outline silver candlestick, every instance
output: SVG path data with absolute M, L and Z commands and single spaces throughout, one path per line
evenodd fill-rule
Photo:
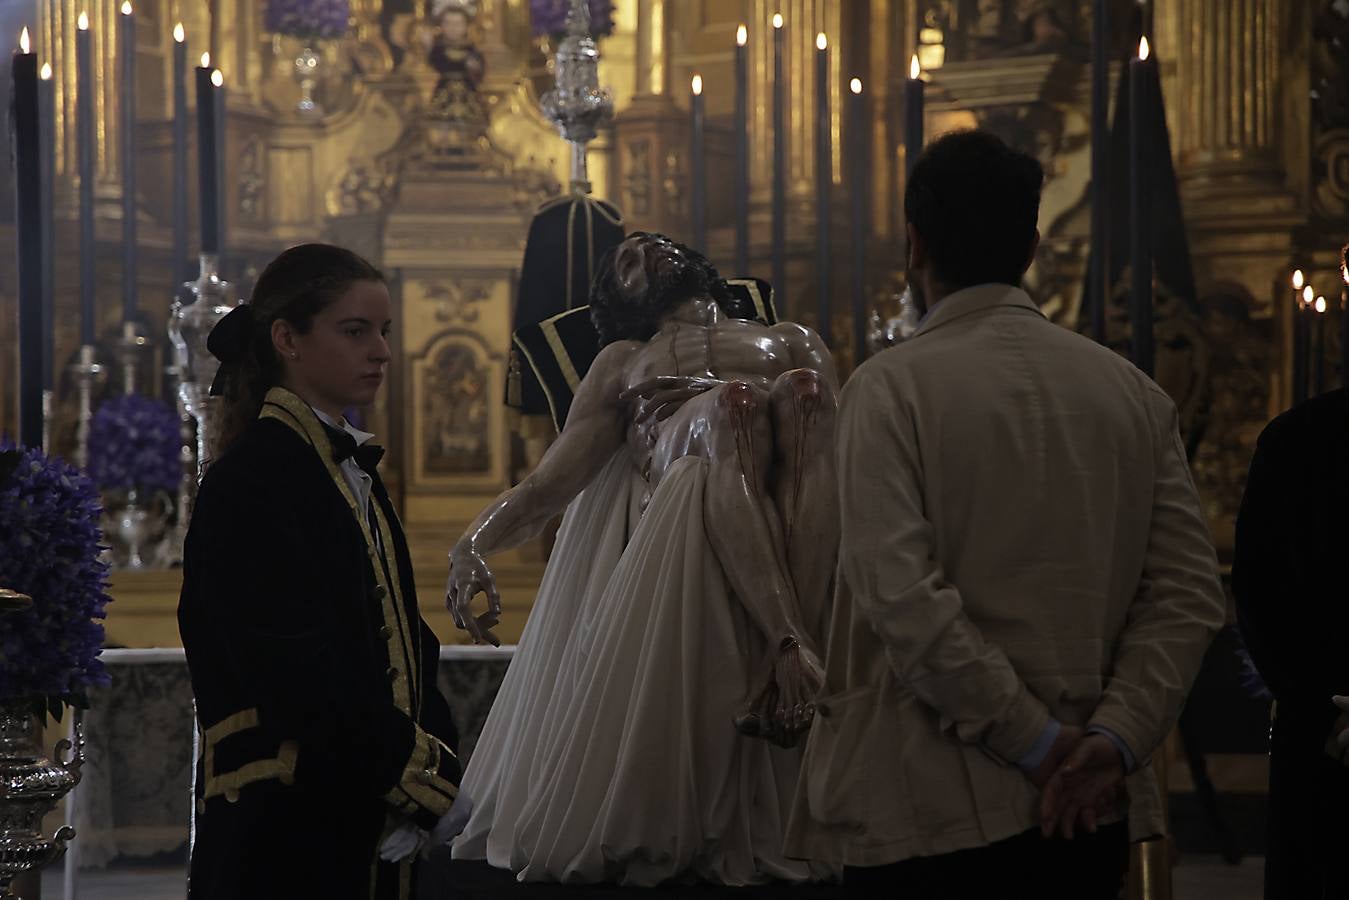
M 104 371 L 103 366 L 97 362 L 94 345 L 84 345 L 80 347 L 78 361 L 71 367 L 77 383 L 78 413 L 75 458 L 76 467 L 87 470 L 88 464 L 88 444 L 92 412 L 93 389 L 96 381 Z
M 555 55 L 555 87 L 541 98 L 541 106 L 545 116 L 554 123 L 563 137 L 572 144 L 572 186 L 583 192 L 589 191 L 585 144 L 596 137 L 599 128 L 613 117 L 613 102 L 609 92 L 599 87 L 598 72 L 599 53 L 590 29 L 591 24 L 587 0 L 572 0 L 565 26 L 565 34 Z
M 181 442 L 179 458 L 181 468 L 179 486 L 175 502 L 176 518 L 174 528 L 166 536 L 161 549 L 161 565 L 167 568 L 181 564 L 189 518 L 188 514 L 196 484 L 196 444 L 195 435 L 196 427 L 193 415 L 188 411 L 179 390 L 175 398 L 180 421 L 180 434 Z M 174 384 L 180 383 L 181 371 L 177 365 L 170 365 L 165 369 Z
M 208 435 L 212 434 L 211 421 L 214 404 L 208 393 L 219 364 L 207 348 L 207 338 L 214 326 L 235 307 L 233 285 L 219 277 L 217 257 L 213 254 L 201 254 L 199 280 L 183 285 L 189 297 L 175 301 L 171 308 L 168 331 L 174 350 L 175 365 L 178 372 L 178 395 L 183 407 L 196 421 L 195 469 L 198 481 L 206 457 Z M 184 519 L 189 511 L 180 507 L 179 516 Z
M 123 329 L 117 345 L 117 354 L 122 377 L 122 394 L 129 395 L 137 393 L 139 368 L 141 356 L 149 344 L 148 338 L 138 333 L 136 323 L 129 321 L 123 323 Z

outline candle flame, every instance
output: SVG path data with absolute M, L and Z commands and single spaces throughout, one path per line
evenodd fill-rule
M 223 87 L 223 73 L 218 68 L 211 73 L 211 81 L 214 86 L 218 88 Z
M 911 59 L 909 74 L 910 79 L 918 79 L 921 73 L 921 68 L 917 54 L 914 54 Z
M 1150 46 L 1146 36 L 1140 38 L 1138 54 L 1138 58 L 1140 61 L 1148 59 L 1150 54 Z
M 775 29 L 781 29 L 784 23 L 783 16 L 779 13 L 775 13 L 772 20 L 772 24 Z
M 25 54 L 29 54 L 31 51 L 30 36 L 26 25 L 22 30 L 19 39 L 19 45 L 21 53 Z
M 740 24 L 737 29 L 736 36 L 736 41 L 737 45 L 742 47 L 746 45 L 748 36 L 746 24 Z
M 1305 279 L 1303 271 L 1300 268 L 1295 270 L 1292 276 L 1292 286 L 1295 291 L 1300 291 L 1305 283 Z
M 1327 302 L 1324 296 L 1317 296 L 1315 303 L 1315 309 L 1318 314 L 1325 314 L 1327 311 Z
M 850 82 L 850 89 L 853 94 L 861 94 L 863 89 L 862 82 L 860 78 L 853 77 Z
M 202 53 L 200 60 L 200 68 L 210 68 L 210 53 L 208 51 Z
M 79 15 L 77 21 L 77 28 L 82 31 L 87 31 L 89 28 L 89 21 L 87 13 L 82 11 Z
M 183 43 L 185 40 L 185 32 L 183 23 L 179 22 L 175 24 L 173 31 L 173 37 L 176 43 Z
M 43 80 L 51 80 L 53 76 L 53 70 L 51 64 L 48 62 L 42 65 L 40 72 L 40 78 Z
M 827 49 L 828 45 L 828 39 L 824 32 L 817 33 L 816 44 L 817 49 L 823 51 Z
M 691 85 L 693 95 L 701 95 L 703 91 L 703 80 L 701 74 L 695 74 L 692 78 Z
M 1303 288 L 1302 297 L 1303 303 L 1306 305 L 1311 305 L 1314 299 L 1315 294 L 1312 285 L 1308 284 Z
M 123 0 L 120 9 L 121 13 L 128 16 L 133 14 L 133 7 L 130 0 Z

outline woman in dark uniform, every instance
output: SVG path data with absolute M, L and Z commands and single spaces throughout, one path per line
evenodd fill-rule
M 391 355 L 387 340 L 392 304 L 380 272 L 352 252 L 320 243 L 287 249 L 263 271 L 251 298 L 218 323 L 207 344 L 222 365 L 211 393 L 220 395 L 219 427 L 187 535 L 179 622 L 204 737 L 197 784 L 198 817 L 189 888 L 192 900 L 283 898 L 408 898 L 412 889 L 413 863 L 423 843 L 447 841 L 468 810 L 454 804 L 459 776 L 455 733 L 447 704 L 435 686 L 439 642 L 419 615 L 407 542 L 375 466 L 383 451 L 343 418 L 343 410 L 372 404 Z

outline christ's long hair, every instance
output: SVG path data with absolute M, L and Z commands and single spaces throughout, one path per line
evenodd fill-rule
M 619 340 L 647 341 L 658 332 L 661 318 L 683 301 L 695 297 L 711 297 L 730 316 L 743 318 L 725 281 L 704 255 L 684 245 L 671 241 L 688 259 L 688 263 L 680 272 L 654 280 L 640 298 L 625 297 L 618 284 L 615 265 L 622 243 L 612 248 L 602 257 L 591 287 L 590 301 L 591 317 L 602 347 Z M 634 232 L 627 237 L 661 237 L 645 232 Z

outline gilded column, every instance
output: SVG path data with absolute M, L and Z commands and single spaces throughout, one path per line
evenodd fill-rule
M 669 45 L 670 30 L 666 0 L 638 0 L 638 15 L 636 61 L 636 94 L 640 96 L 649 95 L 668 95 L 670 90 Z
M 1216 282 L 1241 283 L 1254 299 L 1253 315 L 1268 315 L 1271 309 L 1270 285 L 1290 263 L 1292 230 L 1301 217 L 1296 192 L 1288 185 L 1286 173 L 1307 163 L 1286 156 L 1285 141 L 1292 123 L 1290 110 L 1307 96 L 1290 89 L 1282 58 L 1293 6 L 1305 0 L 1175 0 L 1159 8 L 1157 23 L 1159 57 L 1172 73 L 1166 84 L 1178 171 L 1201 297 Z
M 1187 198 L 1193 200 L 1195 215 L 1231 216 L 1239 208 L 1261 214 L 1291 211 L 1291 198 L 1284 188 L 1280 150 L 1280 49 L 1283 38 L 1284 8 L 1291 0 L 1178 0 L 1169 21 L 1176 31 L 1162 45 L 1163 61 L 1174 64 L 1176 107 L 1174 118 L 1179 167 Z
M 96 194 L 99 202 L 116 201 L 120 188 L 120 158 L 118 136 L 120 80 L 102 75 L 118 71 L 121 54 L 128 50 L 120 46 L 118 31 L 121 2 L 95 2 L 91 0 L 55 0 L 39 5 L 41 9 L 41 51 L 43 59 L 52 63 L 56 83 L 54 91 L 57 110 L 56 172 L 66 179 L 73 177 L 76 146 L 75 121 L 77 78 L 74 48 L 78 16 L 87 12 L 92 39 L 94 76 L 94 123 Z M 62 195 L 65 185 L 60 185 L 58 196 Z

